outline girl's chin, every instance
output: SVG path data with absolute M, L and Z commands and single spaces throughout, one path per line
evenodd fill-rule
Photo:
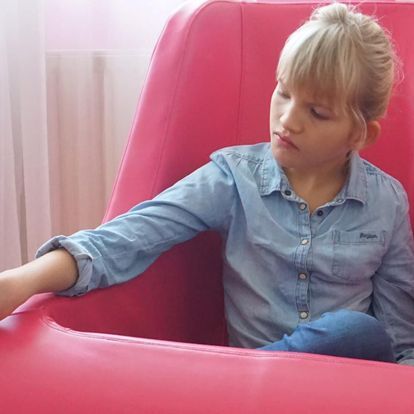
M 272 153 L 274 158 L 281 167 L 283 167 L 287 166 L 292 163 L 293 160 L 290 158 L 292 158 L 288 152 L 281 149 L 272 143 Z

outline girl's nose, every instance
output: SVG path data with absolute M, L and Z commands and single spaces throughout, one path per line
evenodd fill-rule
M 280 122 L 283 128 L 287 131 L 291 133 L 297 134 L 301 132 L 303 127 L 299 110 L 295 104 L 291 102 L 287 105 L 285 107 L 280 118 Z

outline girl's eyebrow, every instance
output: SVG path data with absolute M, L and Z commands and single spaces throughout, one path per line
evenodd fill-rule
M 330 106 L 329 102 L 325 101 L 318 101 L 314 99 L 313 97 L 309 99 L 305 99 L 305 103 L 308 105 L 313 106 L 323 107 L 321 108 L 328 110 L 329 112 L 333 112 L 330 107 Z M 283 88 L 281 89 L 286 89 L 286 85 L 284 83 L 282 79 L 277 79 L 277 83 Z
M 323 109 L 328 111 L 332 114 L 336 114 L 335 110 L 332 109 L 332 105 L 330 104 L 328 100 L 318 101 L 315 97 L 316 94 L 311 94 L 307 96 L 306 95 L 304 101 L 306 105 L 311 106 L 315 106 L 323 108 Z M 277 83 L 280 84 L 281 88 L 286 92 L 288 88 L 287 88 L 285 83 L 284 82 L 281 78 L 277 78 Z

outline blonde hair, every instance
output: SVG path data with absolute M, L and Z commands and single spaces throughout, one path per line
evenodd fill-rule
M 281 53 L 276 76 L 291 88 L 310 87 L 316 96 L 325 98 L 337 110 L 350 114 L 365 136 L 366 121 L 382 118 L 386 112 L 394 82 L 397 60 L 390 37 L 374 18 L 360 13 L 354 7 L 339 3 L 335 3 L 315 9 L 310 19 L 289 36 Z

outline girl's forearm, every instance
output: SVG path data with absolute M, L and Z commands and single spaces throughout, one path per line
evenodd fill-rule
M 51 252 L 31 262 L 20 267 L 4 271 L 0 275 L 0 320 L 6 317 L 33 295 L 39 293 L 59 291 L 67 289 L 74 285 L 78 277 L 77 266 L 73 257 L 63 249 L 59 249 Z
M 75 284 L 78 277 L 78 272 L 75 259 L 64 249 L 59 249 L 48 253 L 41 257 L 16 269 L 11 270 L 20 280 L 23 286 L 26 286 L 29 290 L 30 295 L 39 293 L 52 292 L 64 290 L 69 288 Z

